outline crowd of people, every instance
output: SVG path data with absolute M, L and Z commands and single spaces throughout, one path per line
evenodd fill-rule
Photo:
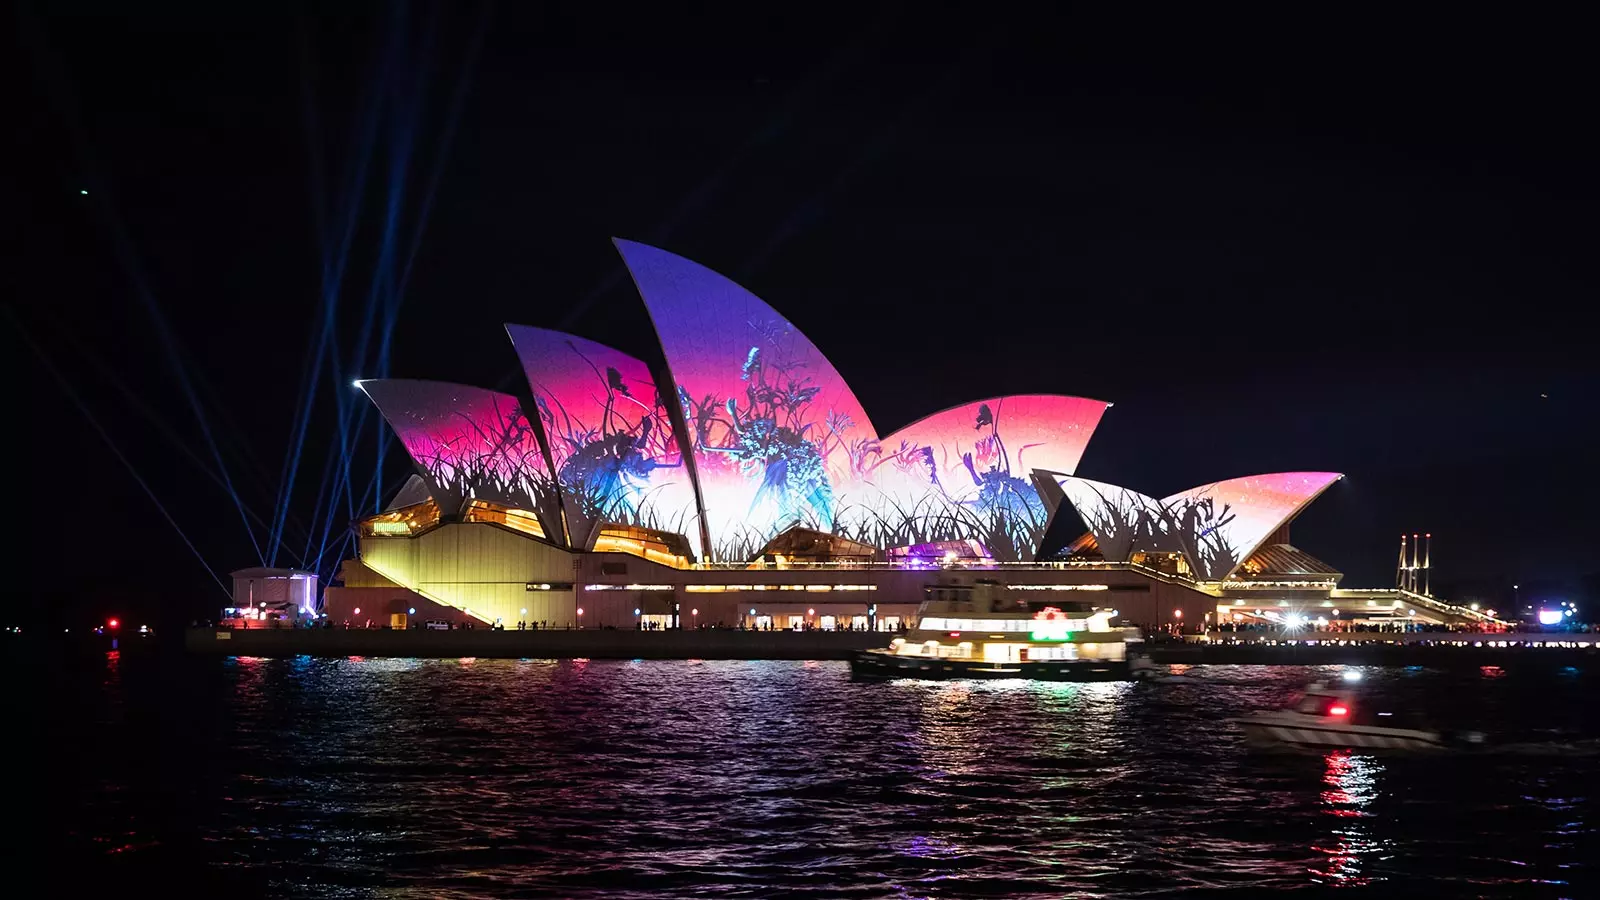
M 1329 621 L 1325 623 L 1308 623 L 1292 630 L 1282 622 L 1224 622 L 1212 630 L 1227 633 L 1281 633 L 1291 630 L 1343 633 L 1384 633 L 1388 634 L 1433 633 L 1489 634 L 1520 633 L 1541 633 L 1554 630 L 1547 627 L 1518 622 L 1502 623 L 1485 622 L 1457 624 L 1428 623 L 1411 621 L 1370 622 Z M 1590 632 L 1594 626 L 1584 625 L 1558 629 L 1562 631 Z

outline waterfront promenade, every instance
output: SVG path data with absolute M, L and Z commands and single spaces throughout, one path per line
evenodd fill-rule
M 644 631 L 599 629 L 534 631 L 478 629 L 444 631 L 372 629 L 235 629 L 200 627 L 187 629 L 184 644 L 191 653 L 238 656 L 328 656 L 644 659 L 718 659 L 843 660 L 859 649 L 885 646 L 893 635 L 872 632 L 696 630 Z M 1418 634 L 1303 635 L 1292 642 L 1281 639 L 1237 642 L 1169 639 L 1143 645 L 1157 662 L 1199 664 L 1501 665 L 1533 663 L 1567 665 L 1600 662 L 1600 646 L 1591 634 Z
M 855 650 L 888 645 L 891 634 L 859 631 L 744 631 L 729 629 L 694 629 L 663 631 L 595 629 L 561 630 L 525 630 L 461 629 L 441 631 L 372 628 L 294 629 L 250 629 L 190 628 L 184 635 L 188 651 L 211 654 L 265 656 L 353 656 L 527 658 L 657 659 L 755 659 L 804 660 L 847 659 Z

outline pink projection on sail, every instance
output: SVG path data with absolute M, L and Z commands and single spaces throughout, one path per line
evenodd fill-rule
M 723 276 L 689 260 L 644 244 L 616 241 L 651 316 L 684 411 L 712 545 L 707 555 L 716 560 L 748 560 L 779 532 L 795 524 L 827 531 L 850 532 L 849 510 L 858 509 L 865 468 L 872 461 L 878 438 L 861 404 L 827 358 L 785 318 L 753 294 Z
M 994 558 L 1004 561 L 1031 560 L 1050 516 L 1031 479 L 1033 469 L 1065 475 L 1074 471 L 1108 403 L 1063 395 L 1013 395 L 972 402 L 928 416 L 882 439 L 880 457 L 872 462 L 871 479 L 879 494 L 867 496 L 874 527 L 860 539 L 886 547 L 942 540 L 980 539 Z
M 524 369 L 549 448 L 574 546 L 591 546 L 597 526 L 606 522 L 633 525 L 682 534 L 699 553 L 699 532 L 693 488 L 682 452 L 671 425 L 667 404 L 675 401 L 674 391 L 659 391 L 646 363 L 609 347 L 561 332 L 509 324 L 507 329 Z
M 1072 477 L 1059 479 L 1065 494 L 1091 530 L 1107 559 L 1120 560 L 1135 552 L 1183 551 L 1195 576 L 1201 580 L 1223 580 L 1255 552 L 1268 537 L 1342 476 L 1332 472 L 1289 472 L 1257 475 L 1211 483 L 1174 494 L 1159 501 L 1128 489 Z
M 445 514 L 453 514 L 466 499 L 478 499 L 537 513 L 546 534 L 559 543 L 562 533 L 553 483 L 532 426 L 514 396 L 471 386 L 434 381 L 386 379 L 362 381 L 358 384 L 379 409 L 404 446 Z

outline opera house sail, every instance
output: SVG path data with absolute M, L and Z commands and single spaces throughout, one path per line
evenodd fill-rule
M 473 502 L 532 513 L 543 536 L 564 544 L 558 501 L 550 469 L 534 429 L 516 396 L 453 383 L 400 379 L 383 379 L 358 382 L 402 443 L 433 498 L 445 515 L 456 515 Z
M 928 416 L 887 436 L 870 465 L 868 475 L 874 490 L 867 494 L 868 522 L 857 538 L 886 548 L 976 539 L 994 559 L 1005 561 L 1032 560 L 1050 516 L 1033 482 L 1031 472 L 1073 473 L 1108 403 L 1063 395 L 1012 395 L 971 402 Z
M 671 420 L 668 404 L 676 402 L 675 391 L 658 387 L 646 363 L 612 348 L 561 332 L 510 324 L 506 327 L 523 368 L 548 450 L 573 546 L 592 548 L 599 529 L 606 524 L 622 524 L 681 534 L 700 552 L 698 514 L 688 463 Z
M 877 435 L 866 412 L 840 374 L 810 340 L 765 302 L 725 277 L 689 260 L 647 245 L 619 240 L 617 244 L 651 317 L 683 410 L 711 542 L 707 555 L 718 560 L 750 559 L 781 531 L 796 525 L 825 532 L 847 531 L 862 518 L 851 510 L 861 502 L 866 472 L 878 449 Z
M 1136 553 L 1181 553 L 1189 571 L 1201 581 L 1223 581 L 1256 552 L 1263 542 L 1342 476 L 1332 472 L 1288 472 L 1257 475 L 1205 484 L 1158 500 L 1125 488 L 1075 477 L 1059 479 L 1067 498 L 1083 518 L 1105 560 L 1131 560 Z

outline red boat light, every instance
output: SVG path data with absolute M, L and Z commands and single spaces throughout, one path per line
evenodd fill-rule
M 1336 705 L 1329 708 L 1328 713 L 1331 716 L 1342 716 L 1348 713 L 1347 707 L 1340 705 Z

